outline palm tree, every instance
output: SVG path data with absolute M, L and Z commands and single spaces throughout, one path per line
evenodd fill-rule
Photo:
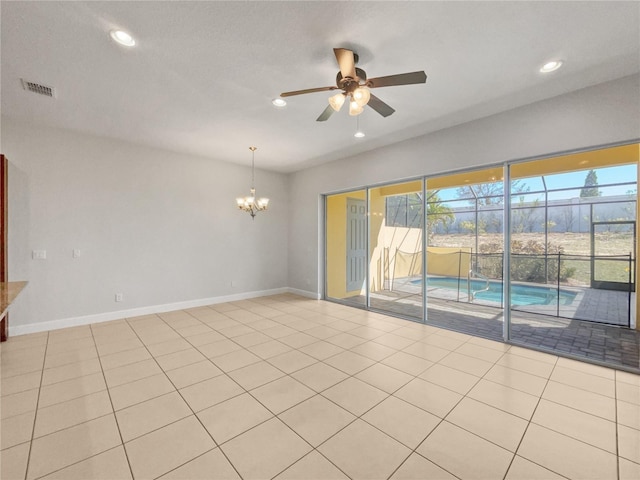
M 439 196 L 439 189 L 431 192 L 427 201 L 427 220 L 428 244 L 430 244 L 438 224 L 445 226 L 449 225 L 455 221 L 455 216 L 452 211 L 452 209 L 443 203 Z

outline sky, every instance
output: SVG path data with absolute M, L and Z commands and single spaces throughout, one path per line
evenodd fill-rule
M 595 169 L 601 196 L 624 195 L 637 189 L 637 166 L 633 164 L 619 166 L 599 168 Z M 548 190 L 575 187 L 575 190 L 556 192 L 549 192 L 549 200 L 572 198 L 579 197 L 581 189 L 584 185 L 588 170 L 544 176 L 546 184 Z M 530 192 L 544 191 L 544 187 L 540 177 L 533 177 L 520 180 L 519 186 L 528 186 Z M 457 187 L 439 191 L 440 200 L 449 201 L 458 198 Z M 536 198 L 543 200 L 544 196 L 532 195 L 525 195 L 525 201 L 532 201 Z M 619 183 L 633 183 L 631 184 L 606 187 L 604 186 Z

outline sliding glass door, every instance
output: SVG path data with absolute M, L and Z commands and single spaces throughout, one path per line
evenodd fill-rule
M 636 231 L 637 227 L 637 145 L 618 147 L 511 165 L 512 178 L 511 185 L 510 311 L 511 323 L 509 341 L 603 363 L 614 361 L 621 366 L 639 368 L 638 348 L 640 336 L 634 333 Z
M 369 207 L 369 270 L 370 306 L 374 309 L 421 321 L 423 317 L 423 287 L 422 283 L 423 263 L 423 229 L 424 211 L 423 182 L 420 180 L 377 187 L 368 189 Z
M 379 186 L 326 196 L 326 235 L 325 298 L 453 330 L 622 367 L 640 369 L 640 339 L 636 318 L 636 265 L 638 217 L 637 200 L 638 148 L 635 144 L 473 170 Z
M 502 167 L 495 167 L 426 179 L 426 202 L 427 250 L 426 266 L 427 323 L 446 328 L 495 339 L 502 339 L 503 276 L 502 271 L 503 266 L 504 222 Z

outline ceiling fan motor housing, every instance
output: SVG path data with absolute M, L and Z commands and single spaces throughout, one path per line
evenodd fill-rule
M 349 77 L 344 78 L 339 70 L 337 74 L 336 79 L 336 85 L 341 89 L 345 90 L 345 93 L 350 93 L 357 88 L 365 84 L 367 79 L 366 72 L 362 69 L 355 67 L 356 74 L 356 78 L 352 79 Z

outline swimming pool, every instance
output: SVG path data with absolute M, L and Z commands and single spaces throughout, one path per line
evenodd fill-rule
M 515 306 L 536 305 L 549 305 L 558 303 L 558 289 L 542 286 L 531 285 L 511 284 L 511 304 Z M 503 289 L 502 283 L 498 281 L 488 281 L 489 290 L 481 291 L 487 287 L 487 280 L 472 279 L 471 282 L 471 290 L 477 292 L 474 296 L 476 300 L 482 300 L 490 302 L 502 303 Z M 427 277 L 427 288 L 442 288 L 450 290 L 456 290 L 460 287 L 460 291 L 466 294 L 467 290 L 467 280 L 454 277 Z M 559 290 L 560 300 L 560 305 L 571 305 L 577 294 L 563 289 Z M 411 284 L 418 285 L 423 284 L 421 279 L 411 280 Z

